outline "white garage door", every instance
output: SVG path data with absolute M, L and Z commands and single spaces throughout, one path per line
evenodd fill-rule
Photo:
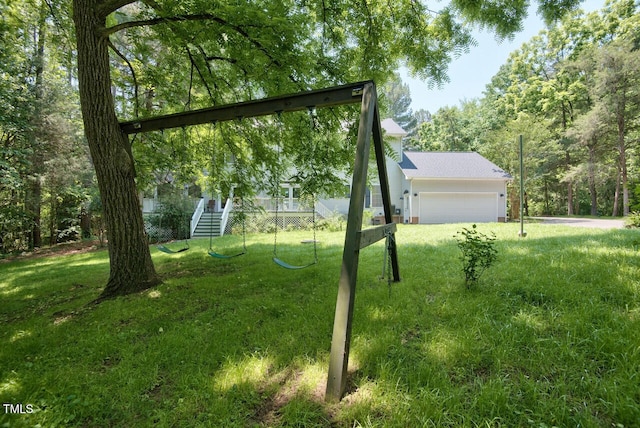
M 459 193 L 420 193 L 420 206 L 419 210 L 420 216 L 420 223 L 439 223 L 480 222 L 496 222 L 498 219 L 498 197 L 497 193 L 465 193 L 461 192 Z

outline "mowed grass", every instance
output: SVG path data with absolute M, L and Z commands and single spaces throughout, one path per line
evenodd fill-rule
M 635 230 L 608 231 L 527 224 L 528 238 L 517 238 L 518 224 L 478 224 L 481 233 L 496 232 L 499 257 L 473 290 L 466 290 L 454 234 L 466 225 L 400 226 L 397 236 L 402 282 L 389 286 L 381 279 L 383 249 L 382 242 L 361 251 L 347 395 L 338 405 L 323 401 L 344 233 L 319 231 L 318 265 L 299 271 L 284 270 L 271 262 L 273 236 L 248 235 L 248 255 L 226 261 L 207 256 L 208 240 L 192 241 L 190 251 L 171 256 L 151 249 L 164 285 L 146 292 L 90 306 L 108 277 L 108 253 L 104 252 L 0 262 L 0 403 L 30 405 L 34 413 L 10 414 L 0 408 L 0 426 L 85 427 L 261 427 L 437 427 L 456 426 L 509 427 L 640 427 L 640 233 Z M 303 264 L 313 259 L 312 246 L 299 242 L 310 237 L 310 232 L 278 233 L 279 257 L 292 264 Z M 240 236 L 216 239 L 216 251 L 234 253 L 242 246 Z

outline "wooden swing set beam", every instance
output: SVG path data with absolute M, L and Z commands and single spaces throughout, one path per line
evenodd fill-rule
M 130 121 L 119 123 L 123 132 L 133 134 L 187 126 L 298 111 L 307 109 L 361 103 L 352 187 L 334 321 L 325 400 L 330 401 L 340 401 L 345 391 L 346 385 L 359 257 L 360 250 L 391 235 L 389 254 L 391 260 L 393 281 L 400 281 L 395 235 L 396 227 L 392 219 L 390 192 L 375 85 L 373 80 L 351 84 L 223 106 Z M 384 210 L 385 224 L 376 228 L 362 229 L 362 224 L 369 157 L 372 139 L 376 160 Z
M 253 117 L 265 116 L 280 113 L 300 111 L 312 108 L 330 107 L 357 103 L 362 99 L 362 95 L 365 85 L 373 84 L 372 80 L 345 85 L 250 101 L 183 112 L 147 118 L 121 122 L 119 127 L 127 134 L 134 134 L 189 126 L 210 123 L 215 123 Z

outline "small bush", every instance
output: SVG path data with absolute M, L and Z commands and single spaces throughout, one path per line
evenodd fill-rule
M 324 218 L 317 221 L 317 229 L 325 231 L 335 232 L 344 230 L 346 227 L 346 220 L 345 216 L 339 213 L 335 212 L 329 217 Z
M 625 227 L 628 228 L 640 228 L 640 211 L 634 211 L 629 214 L 625 220 Z
M 471 229 L 464 228 L 456 234 L 458 248 L 462 251 L 461 259 L 463 266 L 463 272 L 465 276 L 465 283 L 468 289 L 476 284 L 480 276 L 486 269 L 490 267 L 497 258 L 497 251 L 495 247 L 495 235 L 488 236 L 479 232 L 475 224 L 473 224 Z

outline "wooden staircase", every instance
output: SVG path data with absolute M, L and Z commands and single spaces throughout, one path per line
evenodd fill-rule
M 192 238 L 216 236 L 221 236 L 221 229 L 220 231 L 221 223 L 222 213 L 218 212 L 214 213 L 203 212 L 201 216 L 199 221 L 192 236 Z

